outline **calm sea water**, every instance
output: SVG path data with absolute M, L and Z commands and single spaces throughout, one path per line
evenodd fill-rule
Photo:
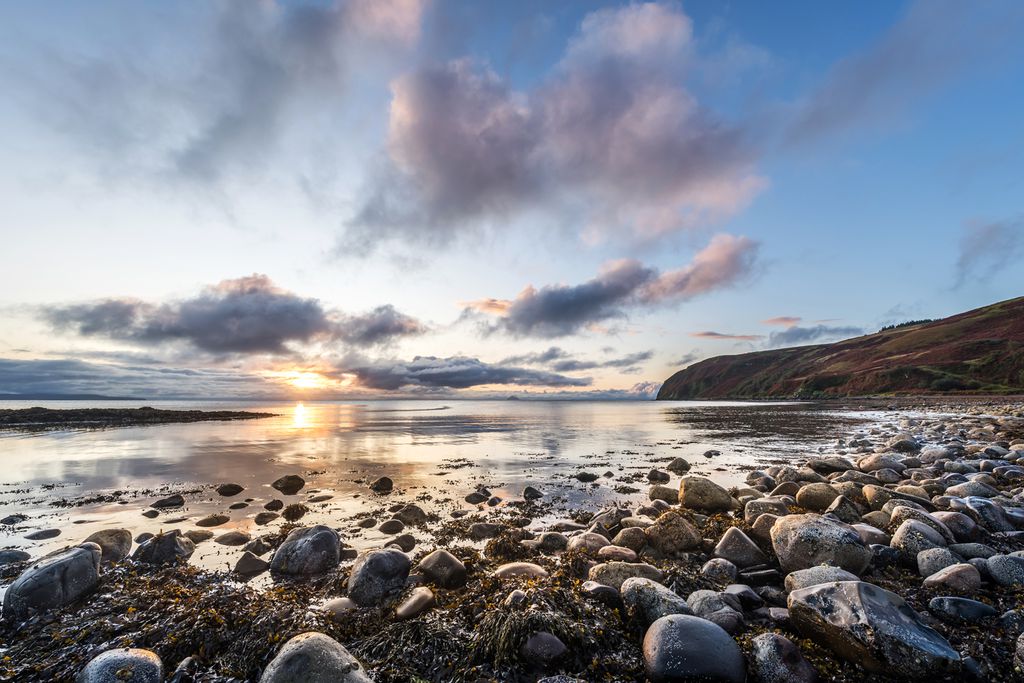
M 412 501 L 445 514 L 456 508 L 471 508 L 462 498 L 481 484 L 503 499 L 516 499 L 527 484 L 542 489 L 560 510 L 646 499 L 646 472 L 679 455 L 691 461 L 694 473 L 707 475 L 726 485 L 740 483 L 747 469 L 805 456 L 877 416 L 813 404 L 694 402 L 378 401 L 355 403 L 295 403 L 151 402 L 152 407 L 267 411 L 278 415 L 256 420 L 37 433 L 0 433 L 0 517 L 18 512 L 30 517 L 16 528 L 0 527 L 0 547 L 20 547 L 39 554 L 79 541 L 101 527 L 127 527 L 135 533 L 173 528 L 189 529 L 197 519 L 212 512 L 230 513 L 231 521 L 213 531 L 236 529 L 259 532 L 252 519 L 267 501 L 307 502 L 313 491 L 332 499 L 313 505 L 303 521 L 349 529 L 354 514 L 382 511 L 389 503 Z M 200 545 L 193 562 L 218 569 L 233 563 L 240 550 L 208 542 Z M 187 495 L 187 507 L 149 520 L 141 514 L 152 501 L 168 493 L 201 490 Z M 307 486 L 296 496 L 282 496 L 269 485 L 284 474 L 300 474 Z M 368 493 L 366 482 L 384 474 L 394 479 L 397 491 L 385 499 Z M 218 496 L 208 485 L 227 482 L 242 484 L 246 491 L 230 500 Z M 360 548 L 382 543 L 385 537 L 372 530 L 347 541 Z M 572 475 L 582 470 L 615 475 L 593 485 L 580 483 Z M 62 530 L 60 537 L 46 541 L 26 541 L 25 534 L 50 527 Z M 47 407 L 88 407 L 83 402 L 46 402 Z M 246 509 L 228 510 L 229 503 L 251 498 Z M 93 502 L 94 497 L 114 494 L 117 502 Z M 28 407 L 31 403 L 0 402 L 2 408 Z M 710 448 L 721 451 L 721 456 L 703 457 Z M 102 406 L 137 405 L 103 401 Z M 623 494 L 625 485 L 641 491 Z

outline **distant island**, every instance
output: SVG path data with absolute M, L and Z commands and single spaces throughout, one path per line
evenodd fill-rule
M 919 321 L 887 327 L 876 333 L 834 343 L 712 357 L 683 369 L 666 380 L 657 395 L 657 400 L 714 399 L 821 398 L 881 395 L 970 393 L 983 394 L 1024 394 L 1024 297 L 1019 297 L 942 319 Z
M 0 430 L 16 430 L 29 431 L 74 428 L 98 428 L 212 421 L 242 420 L 270 417 L 275 414 L 269 413 L 235 411 L 165 410 L 150 407 L 122 408 L 53 409 L 38 407 L 23 409 L 0 409 Z

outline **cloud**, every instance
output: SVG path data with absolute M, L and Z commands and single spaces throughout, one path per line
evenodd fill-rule
M 362 315 L 350 316 L 324 308 L 317 299 L 300 296 L 277 287 L 266 275 L 254 275 L 226 280 L 204 289 L 196 297 L 158 304 L 129 299 L 109 299 L 86 303 L 43 307 L 39 314 L 58 331 L 70 331 L 82 336 L 98 336 L 145 345 L 182 342 L 202 351 L 218 354 L 286 354 L 292 351 L 291 345 L 340 340 L 355 347 L 385 344 L 398 338 L 424 333 L 425 326 L 387 304 Z
M 349 344 L 361 347 L 384 345 L 401 338 L 421 335 L 427 331 L 426 326 L 416 319 L 400 312 L 391 304 L 380 306 L 365 314 L 344 317 L 336 323 L 337 337 Z
M 772 332 L 766 345 L 771 348 L 795 346 L 805 344 L 845 339 L 862 335 L 866 332 L 862 328 L 850 326 L 835 326 L 818 325 L 811 327 L 802 327 L 794 326 L 782 331 Z
M 569 353 L 558 347 L 553 346 L 541 352 L 517 355 L 506 358 L 500 363 L 509 364 L 544 365 L 557 372 L 573 372 L 604 368 L 618 368 L 624 371 L 639 371 L 638 365 L 653 357 L 653 351 L 636 352 L 615 358 L 600 360 L 586 360 L 574 358 Z
M 402 389 L 464 389 L 486 385 L 573 387 L 590 386 L 592 379 L 571 377 L 551 372 L 501 364 L 490 364 L 475 358 L 460 356 L 441 358 L 433 356 L 416 356 L 411 361 L 391 360 L 370 361 L 359 359 L 342 362 L 337 369 L 336 375 L 354 377 L 361 388 L 390 391 Z
M 993 276 L 1005 273 L 1005 269 L 1016 265 L 1019 258 L 1024 252 L 1024 216 L 1009 220 L 986 223 L 976 221 L 966 224 L 959 245 L 959 252 L 956 264 L 956 276 L 955 287 L 960 287 L 969 280 L 987 280 Z
M 30 66 L 42 119 L 89 150 L 89 159 L 106 158 L 115 172 L 143 171 L 155 177 L 205 184 L 221 180 L 226 175 L 265 168 L 278 152 L 313 132 L 320 137 L 319 151 L 338 134 L 318 124 L 321 114 L 336 122 L 345 103 L 348 77 L 374 59 L 373 55 L 407 49 L 417 41 L 425 0 L 330 0 L 320 3 L 228 0 L 170 13 L 154 23 L 152 14 L 134 17 L 124 12 L 123 44 L 105 44 L 93 50 L 58 50 L 38 56 Z M 134 34 L 134 20 L 153 29 L 141 36 Z M 168 62 L 167 44 L 179 47 L 173 64 Z M 309 116 L 309 105 L 315 106 L 318 116 Z
M 623 230 L 645 240 L 731 215 L 746 205 L 765 183 L 753 170 L 754 149 L 742 131 L 716 116 L 681 86 L 693 48 L 691 20 L 674 4 L 646 3 L 596 11 L 586 16 L 558 64 L 532 90 L 518 91 L 484 64 L 466 59 L 421 68 L 393 82 L 387 147 L 390 164 L 369 187 L 366 200 L 350 222 L 343 242 L 350 248 L 369 248 L 383 240 L 397 238 L 444 242 L 497 218 L 504 220 L 539 207 L 569 207 L 583 214 L 589 232 L 602 235 Z
M 905 15 L 868 49 L 843 60 L 830 70 L 823 83 L 796 108 L 787 133 L 789 143 L 801 143 L 836 134 L 863 123 L 883 122 L 901 114 L 914 102 L 962 76 L 970 67 L 989 60 L 996 65 L 1014 61 L 1006 53 L 1019 51 L 1019 37 L 1024 27 L 1024 4 L 1011 0 L 967 4 L 956 0 L 918 0 L 910 5 Z
M 749 334 L 735 334 L 723 333 L 715 331 L 700 331 L 690 333 L 690 337 L 717 340 L 728 340 L 755 341 L 763 338 L 763 335 Z
M 792 327 L 798 325 L 802 320 L 802 318 L 797 316 L 780 316 L 776 317 L 770 318 L 761 321 L 762 324 L 773 326 Z
M 233 370 L 170 367 L 161 365 L 137 364 L 93 363 L 77 359 L 20 360 L 0 358 L 0 390 L 6 393 L 29 394 L 86 394 L 153 399 L 158 398 L 220 397 L 269 398 L 282 396 L 281 389 L 259 377 Z
M 695 362 L 700 359 L 700 354 L 695 351 L 682 355 L 668 365 L 675 367 L 685 367 Z
M 608 320 L 626 317 L 628 308 L 650 307 L 681 302 L 717 290 L 733 286 L 751 274 L 755 265 L 758 245 L 749 238 L 718 234 L 686 267 L 661 273 L 632 259 L 623 259 L 606 263 L 596 277 L 578 285 L 548 285 L 538 289 L 529 285 L 512 300 L 486 299 L 465 304 L 467 310 L 498 316 L 498 321 L 489 329 L 503 331 L 514 336 L 554 337 L 567 336 Z

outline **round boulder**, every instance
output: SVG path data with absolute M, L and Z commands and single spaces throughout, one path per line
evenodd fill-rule
M 285 540 L 273 555 L 270 568 L 272 572 L 291 575 L 309 575 L 322 573 L 336 567 L 341 559 L 341 548 L 340 539 L 336 531 L 323 525 L 317 525 L 312 527 L 304 527 L 295 529 L 289 533 Z
M 316 632 L 308 632 L 296 636 L 289 640 L 274 659 L 269 663 L 260 679 L 260 683 L 373 683 L 371 678 L 365 674 L 361 665 L 341 644 L 324 634 Z
M 403 587 L 408 576 L 411 564 L 408 556 L 400 550 L 393 548 L 370 551 L 359 556 L 353 566 L 347 585 L 349 597 L 362 607 L 370 607 L 378 604 L 389 594 Z
M 656 620 L 646 632 L 642 647 L 646 673 L 652 683 L 688 683 L 696 681 L 712 681 L 724 683 L 743 683 L 746 679 L 746 668 L 744 656 L 738 645 L 726 631 L 708 620 L 686 615 L 669 615 Z
M 101 562 L 107 564 L 119 562 L 127 557 L 131 549 L 133 540 L 131 532 L 125 529 L 103 529 L 93 533 L 86 538 L 84 542 L 96 543 L 101 549 Z
M 871 560 L 871 551 L 864 545 L 856 531 L 847 526 L 816 514 L 785 516 L 776 521 L 770 532 L 771 542 L 783 570 L 789 572 L 825 564 L 836 566 L 858 575 L 866 569 Z
M 65 606 L 93 590 L 99 582 L 99 569 L 102 551 L 96 543 L 84 543 L 78 546 L 47 557 L 26 569 L 7 589 L 2 606 L 2 615 L 5 620 L 22 620 L 34 613 Z
M 91 660 L 76 677 L 76 683 L 110 683 L 114 681 L 128 683 L 161 683 L 164 678 L 164 669 L 160 658 L 150 650 L 130 648 L 119 648 L 104 652 Z

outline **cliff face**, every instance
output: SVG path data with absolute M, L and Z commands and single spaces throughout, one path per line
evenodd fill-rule
M 1024 393 L 1024 296 L 935 321 L 898 328 L 835 343 L 708 358 L 676 373 L 664 382 L 657 399 L 802 398 L 961 392 L 996 393 Z

